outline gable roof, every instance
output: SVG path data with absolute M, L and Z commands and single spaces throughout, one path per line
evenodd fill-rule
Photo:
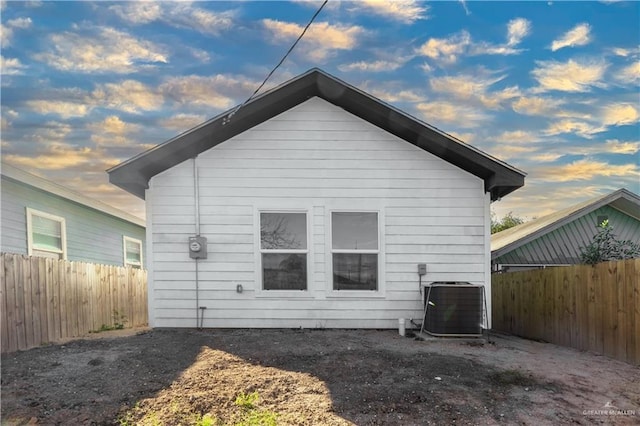
M 314 68 L 249 101 L 234 113 L 235 107 L 192 129 L 108 170 L 110 182 L 143 199 L 149 182 L 153 176 L 203 152 L 315 96 L 319 97 L 422 149 L 435 155 L 484 180 L 486 191 L 491 193 L 491 199 L 496 200 L 523 186 L 525 173 L 399 110 L 319 69 Z
M 491 236 L 491 258 L 495 259 L 567 224 L 604 206 L 608 205 L 640 221 L 640 197 L 624 188 L 609 194 L 594 198 L 540 218 L 532 220 L 497 233 Z
M 2 162 L 1 165 L 0 174 L 15 181 L 23 183 L 38 189 L 55 195 L 120 219 L 145 228 L 145 221 L 138 217 L 92 198 L 86 196 L 55 183 L 27 172 L 18 168 Z

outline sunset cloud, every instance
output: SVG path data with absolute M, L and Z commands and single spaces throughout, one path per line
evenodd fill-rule
M 554 122 L 544 131 L 545 134 L 550 135 L 554 135 L 568 133 L 573 133 L 587 139 L 593 138 L 594 134 L 602 132 L 606 130 L 606 127 L 595 125 L 587 122 L 567 119 Z
M 587 92 L 593 87 L 605 87 L 603 80 L 608 64 L 602 61 L 577 61 L 572 59 L 564 63 L 555 61 L 540 61 L 536 62 L 537 66 L 531 73 L 539 83 L 539 87 L 535 90 L 539 92 L 553 90 L 571 92 Z
M 615 176 L 624 177 L 636 177 L 640 176 L 640 172 L 637 164 L 624 164 L 618 165 L 600 161 L 596 161 L 586 159 L 563 165 L 543 167 L 536 169 L 536 177 L 545 181 L 558 182 L 581 181 L 591 180 L 598 177 L 611 177 Z
M 581 23 L 576 26 L 570 30 L 558 39 L 553 41 L 551 47 L 551 51 L 556 51 L 565 47 L 583 46 L 587 44 L 591 41 L 590 32 L 591 28 L 588 23 Z
M 0 73 L 3 75 L 15 75 L 22 74 L 26 66 L 21 63 L 19 59 L 15 58 L 6 58 L 0 54 Z
M 109 83 L 98 85 L 92 93 L 93 100 L 102 107 L 132 113 L 138 113 L 145 111 L 157 110 L 161 108 L 164 102 L 163 96 L 155 90 L 148 86 L 136 80 L 125 80 L 118 83 Z
M 163 128 L 178 132 L 182 132 L 190 129 L 204 122 L 207 118 L 203 115 L 189 114 L 180 113 L 170 117 L 160 120 L 158 124 Z
M 466 49 L 471 43 L 471 39 L 470 34 L 466 31 L 462 31 L 447 38 L 431 38 L 418 49 L 419 54 L 437 61 L 451 64 L 456 62 L 458 58 Z
M 617 104 L 612 104 L 605 106 L 602 110 L 603 125 L 611 125 L 615 126 L 630 125 L 637 123 L 640 119 L 640 115 L 636 106 L 630 103 L 621 103 Z
M 403 66 L 405 62 L 403 61 L 394 61 L 379 60 L 371 62 L 361 61 L 342 65 L 338 66 L 338 70 L 345 72 L 354 71 L 377 72 L 382 72 L 393 71 Z
M 135 37 L 113 28 L 107 27 L 99 27 L 76 32 L 69 31 L 50 35 L 50 46 L 48 52 L 37 53 L 34 58 L 58 70 L 85 73 L 114 73 L 123 74 L 132 73 L 143 67 L 151 66 L 155 64 L 168 62 L 168 57 L 164 50 L 154 43 Z
M 87 115 L 91 109 L 91 107 L 85 103 L 51 100 L 32 100 L 26 102 L 26 106 L 34 112 L 44 115 L 51 114 L 58 115 L 63 118 L 79 117 L 83 117 Z
M 427 13 L 430 8 L 423 3 L 413 0 L 396 0 L 392 1 L 384 0 L 360 0 L 357 4 L 360 8 L 380 16 L 408 24 L 411 24 L 418 20 L 428 19 Z
M 305 55 L 314 60 L 323 60 L 330 56 L 333 50 L 353 50 L 358 44 L 358 38 L 366 32 L 362 27 L 355 25 L 331 24 L 327 22 L 316 22 L 311 25 L 306 33 L 302 43 L 308 44 L 312 47 L 307 49 Z M 275 42 L 295 40 L 303 31 L 304 27 L 295 23 L 281 21 L 270 19 L 264 19 L 262 22 L 264 28 L 272 34 Z
M 634 84 L 640 84 L 640 61 L 636 60 L 631 64 L 627 66 L 622 68 L 619 73 L 616 74 L 616 79 L 625 83 Z
M 504 79 L 505 75 L 495 76 L 490 72 L 481 70 L 475 74 L 462 74 L 458 75 L 433 78 L 429 80 L 430 87 L 435 92 L 450 95 L 458 99 L 477 102 L 485 107 L 493 109 L 500 108 L 503 102 L 520 96 L 520 90 L 516 87 L 509 87 L 501 90 L 491 91 L 489 90 L 491 86 Z
M 485 123 L 490 117 L 480 109 L 474 108 L 469 106 L 451 103 L 444 101 L 434 101 L 436 102 L 422 103 L 418 104 L 417 108 L 420 112 L 424 120 L 428 123 L 438 126 L 442 123 L 450 125 L 452 124 L 462 128 L 473 128 Z

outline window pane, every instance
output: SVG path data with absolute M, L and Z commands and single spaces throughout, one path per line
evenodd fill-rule
M 61 222 L 47 218 L 42 217 L 34 214 L 32 217 L 32 229 L 34 234 L 39 234 L 47 236 L 57 237 L 61 237 Z
M 140 264 L 140 260 L 141 246 L 138 242 L 126 240 L 125 247 L 126 245 L 126 259 L 127 263 Z
M 307 276 L 307 267 L 306 254 L 296 253 L 262 253 L 263 283 L 264 290 L 306 290 Z
M 46 250 L 53 251 L 62 251 L 62 245 L 61 238 L 57 237 L 39 234 L 33 233 L 33 245 L 34 249 Z
M 332 212 L 332 243 L 333 249 L 354 250 L 373 250 L 378 249 L 378 228 L 377 213 L 353 212 Z
M 260 217 L 261 249 L 307 249 L 306 213 L 261 213 Z
M 371 254 L 333 253 L 333 285 L 335 290 L 377 290 L 377 264 L 378 254 Z

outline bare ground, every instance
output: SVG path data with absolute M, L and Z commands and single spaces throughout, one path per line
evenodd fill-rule
M 423 341 L 400 337 L 395 331 L 356 330 L 182 330 L 112 333 L 2 356 L 2 424 L 90 425 L 133 424 L 173 425 L 206 424 L 205 418 L 215 424 L 237 424 L 250 413 L 276 416 L 277 424 L 312 425 L 544 424 L 640 424 L 640 367 L 562 347 L 505 336 L 491 336 L 491 343 L 452 341 Z M 252 410 L 236 402 L 237 396 L 256 392 L 260 395 Z

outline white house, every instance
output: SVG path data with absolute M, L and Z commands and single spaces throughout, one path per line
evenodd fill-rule
M 485 286 L 490 297 L 490 203 L 524 185 L 524 173 L 394 108 L 320 70 L 314 69 L 250 101 L 237 111 L 232 110 L 109 170 L 110 182 L 146 200 L 149 285 L 149 322 L 152 327 L 233 327 L 396 328 L 399 318 L 422 318 L 421 282 L 464 281 Z M 418 264 L 426 264 L 426 276 L 418 275 Z

